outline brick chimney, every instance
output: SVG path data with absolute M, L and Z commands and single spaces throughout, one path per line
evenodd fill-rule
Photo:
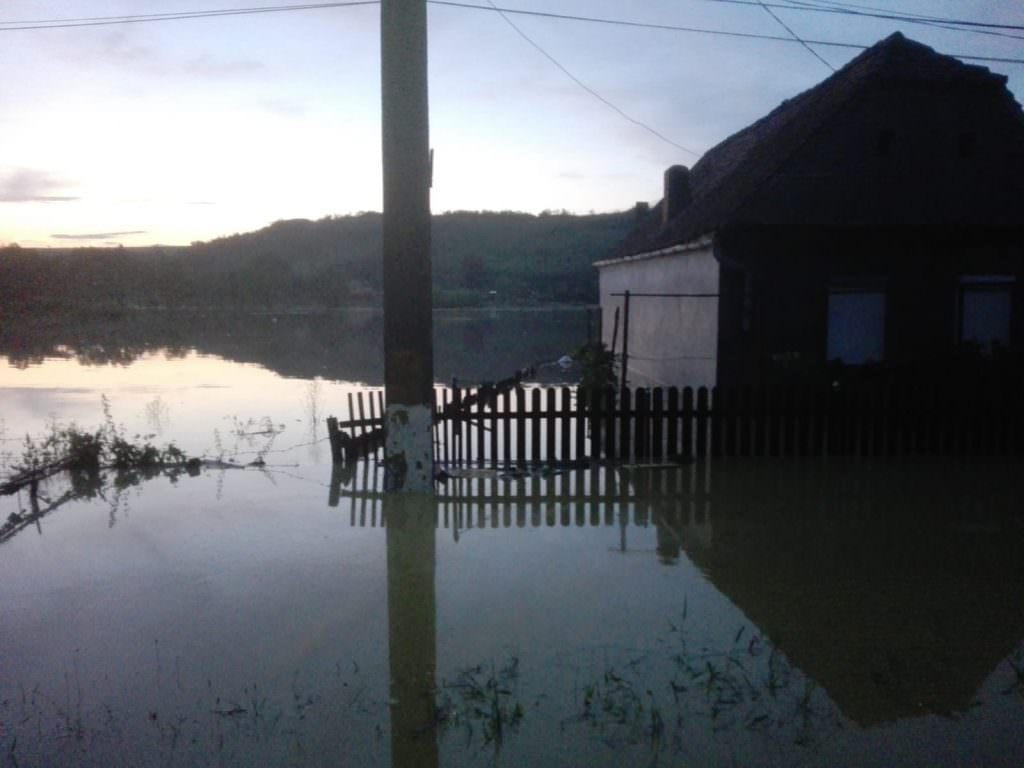
M 687 167 L 680 165 L 673 165 L 666 170 L 664 177 L 663 224 L 676 217 L 689 203 L 691 198 L 690 191 L 690 172 Z

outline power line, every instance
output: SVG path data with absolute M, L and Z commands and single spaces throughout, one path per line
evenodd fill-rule
M 803 40 L 775 13 L 771 9 L 767 3 L 759 2 L 760 6 L 781 26 L 810 53 L 827 67 L 831 71 L 835 73 L 836 69 L 816 51 L 813 49 Z
M 677 25 L 604 18 L 481 5 L 457 0 L 427 0 L 429 4 L 469 9 L 579 22 L 747 39 L 753 39 L 861 50 L 868 49 L 869 45 L 803 38 L 799 41 L 787 36 L 752 33 Z M 188 12 L 177 14 L 156 14 L 115 17 L 97 17 L 88 21 L 69 21 L 65 19 L 54 19 L 31 22 L 0 22 L 0 32 L 151 22 L 307 10 L 327 8 L 378 5 L 380 0 L 348 0 L 344 2 L 333 2 Z M 984 56 L 954 53 L 946 54 L 960 59 L 993 63 L 1024 64 L 1024 58 Z M 952 20 L 942 20 L 953 23 L 1007 29 L 1024 30 L 1024 26 Z M 889 15 L 883 17 L 912 22 L 912 17 Z M 734 2 L 757 4 L 756 0 L 730 0 Z
M 801 10 L 809 12 L 858 16 L 913 23 L 928 22 L 940 22 L 965 27 L 973 27 L 993 29 L 1024 30 L 1024 25 L 977 21 L 970 19 L 960 19 L 909 13 L 893 13 L 879 9 L 863 10 L 871 7 L 849 4 L 831 3 L 826 7 L 805 2 L 799 4 L 799 8 L 793 6 L 776 3 L 763 3 L 758 0 L 707 0 L 713 2 L 727 4 L 759 6 L 791 10 Z
M 529 16 L 569 21 L 583 22 L 624 27 L 711 35 L 715 36 L 797 43 L 792 37 L 759 33 L 752 33 L 649 22 L 594 17 L 500 7 L 494 7 L 456 0 L 426 0 L 429 4 L 460 8 Z M 947 55 L 966 60 L 1001 63 L 1024 64 L 1024 58 L 979 56 L 955 53 Z M 866 50 L 869 45 L 803 38 L 804 42 L 813 45 L 859 50 Z
M 531 38 L 502 11 L 495 6 L 492 0 L 488 0 L 504 21 L 522 38 L 545 57 L 575 83 L 585 91 L 628 121 L 644 129 L 662 141 L 678 149 L 696 157 L 699 153 L 682 145 L 670 139 L 646 123 L 633 117 L 582 81 L 546 50 Z
M 165 21 L 235 16 L 372 5 L 379 5 L 380 0 L 346 0 L 339 2 L 331 2 L 233 8 L 129 15 L 9 21 L 0 21 L 0 32 L 11 31 L 68 28 Z
M 900 14 L 906 16 L 905 22 L 939 29 L 1019 40 L 1024 40 L 1024 36 L 998 31 L 973 27 L 967 28 L 956 26 L 951 22 L 945 22 L 939 17 L 905 11 Z M 800 10 L 834 12 L 839 9 L 846 8 L 888 12 L 888 9 L 872 6 L 853 4 L 828 0 L 786 0 L 790 5 L 784 6 L 788 10 Z
M 807 6 L 812 9 L 824 7 L 845 8 L 872 11 L 876 11 L 884 13 L 897 13 L 900 15 L 914 18 L 932 20 L 938 20 L 940 17 L 931 16 L 927 14 L 907 11 L 894 11 L 894 9 L 877 6 L 843 2 L 839 0 L 784 0 L 787 4 L 801 6 Z

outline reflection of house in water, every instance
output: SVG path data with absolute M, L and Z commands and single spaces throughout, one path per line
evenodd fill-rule
M 634 522 L 640 526 L 653 525 L 656 529 L 656 554 L 663 564 L 675 564 L 683 550 L 705 549 L 712 544 L 711 498 L 707 488 L 706 466 L 677 468 L 665 465 L 659 466 L 628 468 L 623 471 L 624 478 L 633 489 Z M 625 549 L 625 528 L 623 528 L 622 542 Z
M 731 465 L 714 480 L 715 537 L 711 547 L 693 546 L 683 538 L 686 554 L 801 670 L 824 687 L 845 714 L 863 726 L 926 713 L 948 714 L 967 710 L 986 678 L 1024 639 L 1024 568 L 1018 488 L 1008 487 L 1009 472 L 980 465 L 943 470 L 943 481 L 936 482 L 935 470 L 926 466 L 892 468 L 836 467 L 808 472 L 805 464 L 744 466 Z
M 881 465 L 735 461 L 717 464 L 583 471 L 561 476 L 503 480 L 496 477 L 472 478 L 443 489 L 434 503 L 433 525 L 456 535 L 465 528 L 584 527 L 618 527 L 621 550 L 651 553 L 629 548 L 635 526 L 656 528 L 656 558 L 668 565 L 686 556 L 792 663 L 821 686 L 848 717 L 863 726 L 927 714 L 949 714 L 966 711 L 990 675 L 1024 640 L 1024 571 L 1020 476 L 1006 467 L 982 463 Z M 349 497 L 353 525 L 383 525 L 385 511 L 371 473 L 360 491 L 358 472 L 332 493 L 332 500 Z

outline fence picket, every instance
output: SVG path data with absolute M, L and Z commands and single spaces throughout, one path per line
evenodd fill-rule
M 608 387 L 603 394 L 604 398 L 604 406 L 603 408 L 605 421 L 604 434 L 606 453 L 608 457 L 612 459 L 616 458 L 615 442 L 616 430 L 616 410 L 617 404 L 616 393 L 614 389 Z M 628 459 L 628 455 L 622 457 Z
M 600 460 L 605 446 L 602 439 L 603 429 L 603 408 L 605 400 L 603 391 L 592 389 L 587 391 L 585 398 L 585 406 L 590 434 L 590 456 L 596 460 Z M 613 455 L 609 455 L 605 458 L 612 459 Z
M 694 406 L 694 392 L 692 387 L 684 387 L 682 395 L 682 447 L 681 456 L 685 459 L 693 458 L 695 454 L 693 442 L 693 438 L 694 428 L 693 424 Z
M 558 458 L 564 462 L 571 461 L 573 457 L 572 452 L 571 435 L 572 405 L 572 391 L 567 387 L 562 387 L 558 389 L 560 407 L 559 411 L 560 439 L 560 449 Z
M 499 462 L 498 435 L 499 428 L 498 401 L 497 392 L 491 390 L 488 397 L 489 417 L 488 421 L 490 430 L 489 441 L 489 462 L 492 468 L 497 467 Z
M 620 420 L 619 429 L 618 459 L 628 461 L 631 456 L 631 425 L 629 416 L 631 409 L 631 390 L 627 387 L 620 391 L 618 408 Z M 610 455 L 614 455 L 614 430 L 614 412 L 608 419 L 609 433 L 606 437 L 608 443 Z M 615 402 L 610 397 L 609 402 Z
M 526 428 L 526 392 L 520 385 L 514 389 L 515 395 L 514 411 L 516 420 L 516 456 L 517 464 L 522 465 L 526 463 L 527 459 Z
M 679 422 L 680 418 L 679 395 L 679 391 L 677 387 L 670 387 L 668 391 L 668 398 L 666 420 L 667 418 L 667 437 L 666 456 L 671 460 L 676 459 L 681 453 L 679 446 Z
M 702 386 L 697 391 L 696 426 L 696 456 L 700 459 L 704 459 L 708 457 L 708 435 L 709 413 L 708 389 Z
M 541 393 L 539 388 L 533 388 L 530 394 L 530 432 L 531 438 L 529 459 L 535 462 L 541 461 L 541 419 L 540 415 L 541 407 Z
M 638 460 L 644 460 L 650 457 L 649 435 L 650 411 L 650 398 L 648 390 L 639 388 L 636 392 L 635 405 L 635 418 L 631 420 L 635 423 L 635 454 Z
M 1010 383 L 949 381 L 930 385 L 863 384 L 824 388 L 698 388 L 640 389 L 575 391 L 567 387 L 476 391 L 456 387 L 434 389 L 434 454 L 437 461 L 449 464 L 468 462 L 490 465 L 609 459 L 626 461 L 748 456 L 805 456 L 840 455 L 862 457 L 959 454 L 1003 455 L 1024 452 L 1024 405 Z M 380 450 L 386 418 L 381 392 L 348 392 L 348 419 L 329 418 L 329 432 L 334 460 L 345 462 Z
M 650 455 L 653 460 L 659 461 L 664 457 L 663 444 L 663 419 L 664 415 L 663 392 L 662 388 L 657 388 L 652 391 L 651 428 L 651 450 Z
M 545 455 L 544 460 L 550 463 L 556 461 L 556 399 L 555 388 L 550 387 L 545 390 Z

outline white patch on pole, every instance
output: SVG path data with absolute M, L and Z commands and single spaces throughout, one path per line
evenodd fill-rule
M 386 485 L 388 490 L 423 493 L 433 492 L 434 473 L 433 462 L 433 409 L 427 405 L 389 404 L 386 408 L 386 423 L 387 431 L 385 445 Z

